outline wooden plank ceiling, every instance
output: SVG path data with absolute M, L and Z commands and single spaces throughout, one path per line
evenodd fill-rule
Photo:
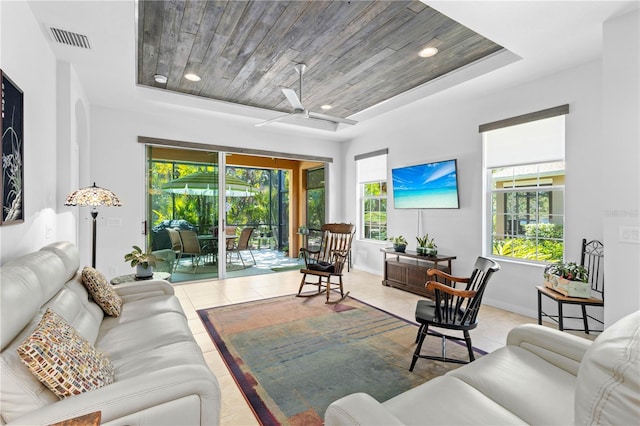
M 138 84 L 229 102 L 290 113 L 292 109 L 280 89 L 281 85 L 298 90 L 298 76 L 294 69 L 296 63 L 307 63 L 301 103 L 310 111 L 321 112 L 321 105 L 330 104 L 333 108 L 325 113 L 344 118 L 349 116 L 502 49 L 503 48 L 418 1 L 300 1 L 195 1 L 139 1 Z M 420 58 L 417 53 L 426 46 L 438 47 L 440 53 L 430 58 Z M 184 79 L 185 73 L 194 73 L 202 77 L 198 83 Z M 157 83 L 153 78 L 156 73 L 168 77 L 167 84 Z

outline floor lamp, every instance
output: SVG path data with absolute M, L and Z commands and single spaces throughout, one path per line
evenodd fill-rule
M 64 204 L 67 206 L 88 206 L 92 208 L 91 212 L 92 220 L 92 267 L 95 268 L 96 264 L 96 222 L 98 213 L 97 208 L 101 206 L 103 207 L 120 206 L 122 205 L 117 196 L 110 190 L 96 186 L 95 181 L 93 186 L 82 188 L 75 191 L 68 196 Z

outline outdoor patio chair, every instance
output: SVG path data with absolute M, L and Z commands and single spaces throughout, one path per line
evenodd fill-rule
M 227 253 L 229 260 L 229 264 L 231 261 L 231 256 L 235 253 L 239 259 L 242 263 L 243 267 L 246 266 L 243 258 L 241 252 L 245 251 L 249 251 L 253 261 L 253 264 L 256 264 L 255 258 L 251 250 L 249 242 L 254 229 L 253 227 L 246 227 L 242 230 L 237 242 L 230 240 L 232 243 L 227 248 Z
M 355 233 L 355 226 L 351 224 L 325 224 L 321 226 L 322 238 L 318 251 L 305 248 L 299 249 L 305 260 L 305 268 L 300 271 L 303 275 L 297 297 L 312 297 L 326 292 L 326 303 L 336 303 L 348 296 L 349 292 L 345 294 L 343 289 L 342 272 L 345 264 L 348 260 L 352 240 Z M 339 288 L 341 298 L 333 302 L 329 302 L 332 285 Z M 317 287 L 317 293 L 309 294 L 302 294 L 304 285 L 312 285 Z M 317 281 L 307 281 L 307 276 L 317 277 Z M 337 283 L 331 280 L 337 278 Z
M 182 256 L 186 255 L 190 255 L 192 258 L 192 264 L 194 267 L 194 273 L 196 273 L 200 261 L 202 256 L 202 252 L 198 238 L 196 232 L 189 230 L 180 230 L 179 233 L 181 238 L 182 244 Z
M 183 247 L 182 244 L 182 240 L 179 231 L 175 229 L 171 228 L 165 228 L 169 236 L 171 244 L 171 249 L 175 254 L 174 258 L 175 258 L 170 272 L 174 273 L 176 269 L 182 254 Z

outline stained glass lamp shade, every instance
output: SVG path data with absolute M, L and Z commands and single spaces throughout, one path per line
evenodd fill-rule
M 111 191 L 107 189 L 99 187 L 98 188 L 94 182 L 93 186 L 82 188 L 75 191 L 68 196 L 64 204 L 67 206 L 88 206 L 92 208 L 91 214 L 92 218 L 92 267 L 95 268 L 96 262 L 96 221 L 98 213 L 97 207 L 102 207 L 121 206 L 122 204 L 117 196 Z

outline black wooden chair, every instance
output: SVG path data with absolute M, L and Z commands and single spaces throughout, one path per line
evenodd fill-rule
M 538 310 L 538 324 L 542 324 L 542 316 L 547 317 L 558 324 L 559 330 L 584 331 L 587 335 L 591 331 L 600 332 L 603 330 L 590 330 L 589 325 L 589 319 L 603 325 L 603 321 L 597 318 L 587 314 L 586 306 L 604 307 L 604 246 L 600 241 L 594 240 L 589 242 L 585 239 L 582 240 L 581 260 L 581 265 L 585 267 L 589 274 L 589 282 L 591 286 L 592 297 L 588 298 L 579 298 L 566 296 L 562 294 L 544 286 L 537 286 Z M 542 295 L 556 302 L 557 308 L 557 315 L 544 312 L 542 305 Z M 580 306 L 582 316 L 577 316 L 565 315 L 562 305 L 575 305 Z M 581 319 L 583 324 L 583 328 L 566 328 L 564 322 L 565 319 Z
M 435 293 L 435 301 L 429 300 L 421 300 L 417 303 L 415 315 L 416 320 L 420 325 L 416 339 L 417 345 L 411 362 L 410 371 L 413 371 L 418 358 L 429 359 L 464 364 L 475 360 L 469 330 L 476 328 L 478 323 L 477 318 L 486 286 L 494 272 L 498 271 L 500 267 L 496 262 L 479 256 L 475 263 L 473 272 L 469 278 L 455 277 L 436 269 L 428 269 L 427 276 L 437 276 L 445 279 L 447 284 L 428 280 L 425 287 Z M 469 355 L 469 361 L 446 357 L 446 343 L 447 339 L 466 342 Z M 422 355 L 421 349 L 427 335 L 436 336 L 442 339 L 442 356 Z M 431 331 L 428 327 L 435 327 L 453 330 L 462 331 L 464 337 L 454 336 Z M 464 289 L 455 287 L 455 283 L 465 284 Z
M 354 224 L 333 224 L 325 224 L 321 226 L 322 238 L 319 250 L 312 250 L 305 248 L 299 249 L 305 260 L 305 268 L 300 271 L 303 275 L 297 297 L 311 297 L 326 292 L 326 303 L 337 303 L 348 295 L 344 293 L 342 280 L 344 265 L 348 261 L 351 244 L 355 231 Z M 338 286 L 341 298 L 333 302 L 329 302 L 331 289 L 332 286 Z M 302 294 L 304 285 L 312 285 L 317 287 L 317 292 L 312 294 Z M 308 276 L 318 278 L 314 281 L 307 281 Z M 337 279 L 337 283 L 331 279 Z

